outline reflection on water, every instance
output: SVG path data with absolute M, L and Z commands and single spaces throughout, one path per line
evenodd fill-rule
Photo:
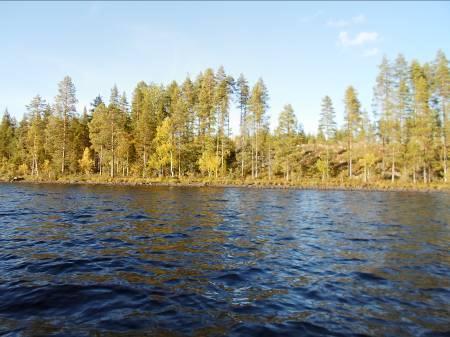
M 117 187 L 99 186 L 16 185 L 0 184 L 0 335 L 20 336 L 328 336 L 444 336 L 449 334 L 450 272 L 449 245 L 450 198 L 448 194 L 272 190 L 225 188 Z

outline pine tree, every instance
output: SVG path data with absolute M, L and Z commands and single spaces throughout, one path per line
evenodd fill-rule
M 370 120 L 367 110 L 363 110 L 361 114 L 361 126 L 359 138 L 362 140 L 363 144 L 360 162 L 364 169 L 364 173 L 363 180 L 366 184 L 368 182 L 371 175 L 371 170 L 376 163 L 375 144 L 375 127 Z
M 361 113 L 360 109 L 361 105 L 357 97 L 357 93 L 355 89 L 350 85 L 345 92 L 345 97 L 344 101 L 345 105 L 345 124 L 347 142 L 348 160 L 348 174 L 351 179 L 353 175 L 352 164 L 353 158 L 353 154 L 354 140 L 357 134 L 360 129 L 361 123 Z
M 166 168 L 169 164 L 169 171 L 171 176 L 174 177 L 174 168 L 175 162 L 174 153 L 175 147 L 172 126 L 173 128 L 172 122 L 170 117 L 166 117 L 163 121 L 161 125 L 158 126 L 157 130 L 156 135 L 153 141 L 155 150 L 150 158 L 149 162 L 149 166 L 157 170 L 160 176 L 164 176 Z
M 395 172 L 396 152 L 398 151 L 400 138 L 400 119 L 396 112 L 394 98 L 394 79 L 393 68 L 385 56 L 382 61 L 379 67 L 379 74 L 376 80 L 376 85 L 374 89 L 374 95 L 379 117 L 379 129 L 383 147 L 382 148 L 383 160 L 382 165 L 384 174 L 385 161 L 385 147 L 388 148 L 391 158 L 391 181 L 394 182 L 395 178 Z
M 95 150 L 99 155 L 99 164 L 100 174 L 102 174 L 102 170 L 105 158 L 108 158 L 110 163 L 110 176 L 114 178 L 117 171 L 117 166 L 118 148 L 121 141 L 124 136 L 126 123 L 126 115 L 118 106 L 112 103 L 107 108 L 103 104 L 99 105 L 94 112 L 92 120 L 89 124 L 89 131 L 91 142 Z
M 152 147 L 152 143 L 155 136 L 157 127 L 168 114 L 165 110 L 164 99 L 165 93 L 162 87 L 153 84 L 148 86 L 141 82 L 136 89 L 133 101 L 133 105 L 132 115 L 136 148 L 142 161 L 142 176 L 145 177 L 148 158 Z
M 231 77 L 226 75 L 223 67 L 220 67 L 216 75 L 216 80 L 217 84 L 215 90 L 216 119 L 217 123 L 216 142 L 216 155 L 219 156 L 219 149 L 220 151 L 220 163 L 222 175 L 226 169 L 225 164 L 225 140 L 229 135 L 229 105 L 230 97 L 232 93 L 233 81 Z
M 9 113 L 7 109 L 5 109 L 1 122 L 0 127 L 0 159 L 4 158 L 8 161 L 13 157 L 15 145 L 15 122 Z
M 196 88 L 190 78 L 188 76 L 182 84 L 181 95 L 182 99 L 178 103 L 183 107 L 185 115 L 185 124 L 183 130 L 183 137 L 182 146 L 184 154 L 183 162 L 180 157 L 178 163 L 179 167 L 179 171 L 181 170 L 180 165 L 183 163 L 185 168 L 190 172 L 194 172 L 198 164 L 198 155 L 200 151 L 198 141 L 195 137 L 196 133 L 196 111 L 198 104 L 198 97 Z
M 29 120 L 28 137 L 28 141 L 27 145 L 30 157 L 31 157 L 31 174 L 38 176 L 39 174 L 39 168 L 40 160 L 43 156 L 44 138 L 44 133 L 45 127 L 44 127 L 42 118 L 46 107 L 46 102 L 37 94 L 26 107 L 28 112 Z
M 406 154 L 408 135 L 407 121 L 411 111 L 411 93 L 409 85 L 409 80 L 408 65 L 403 55 L 399 54 L 395 61 L 393 72 L 394 80 L 394 103 L 396 114 L 398 130 L 397 129 L 399 143 L 400 147 L 399 152 L 399 159 L 402 159 L 404 164 L 404 170 L 406 173 Z
M 329 96 L 325 96 L 322 101 L 320 118 L 319 123 L 319 130 L 323 135 L 325 139 L 326 147 L 326 160 L 324 161 L 325 169 L 325 173 L 324 177 L 328 178 L 329 176 L 330 157 L 329 150 L 329 144 L 330 140 L 334 137 L 336 132 L 336 128 L 335 113 L 331 98 Z
M 442 147 L 443 175 L 444 182 L 448 182 L 448 140 L 450 132 L 450 122 L 448 116 L 448 111 L 450 96 L 450 78 L 449 63 L 443 51 L 439 49 L 434 64 L 434 70 L 435 90 L 439 103 L 441 131 Z
M 252 124 L 253 132 L 254 143 L 252 145 L 252 178 L 258 178 L 259 168 L 259 147 L 258 136 L 262 129 L 268 107 L 268 94 L 267 89 L 262 79 L 259 79 L 252 89 L 251 94 L 249 101 L 250 120 Z
M 128 117 L 129 113 L 129 104 L 127 98 L 125 90 L 120 97 L 119 105 L 119 109 L 124 112 Z
M 413 61 L 411 65 L 411 79 L 414 99 L 413 104 L 413 112 L 411 128 L 411 144 L 410 148 L 414 153 L 414 176 L 419 164 L 422 168 L 422 175 L 424 183 L 430 182 L 431 176 L 431 162 L 433 155 L 433 136 L 435 129 L 435 120 L 430 105 L 430 85 L 426 77 L 426 73 L 425 68 L 421 66 L 417 61 Z
M 88 123 L 90 141 L 94 150 L 98 155 L 98 163 L 97 165 L 100 176 L 103 174 L 104 159 L 109 138 L 108 131 L 108 109 L 102 102 L 95 110 L 92 115 L 92 120 Z
M 200 74 L 197 80 L 198 84 L 198 110 L 197 112 L 199 137 L 203 151 L 206 147 L 210 139 L 208 138 L 212 137 L 216 121 L 215 116 L 215 95 L 216 80 L 212 69 L 208 68 L 203 74 Z
M 58 118 L 62 119 L 63 133 L 61 147 L 61 155 L 62 159 L 61 168 L 61 173 L 65 174 L 67 152 L 68 148 L 69 130 L 69 125 L 73 116 L 76 111 L 76 103 L 78 102 L 75 95 L 76 91 L 72 79 L 67 75 L 58 85 L 58 94 L 55 99 L 55 107 Z
M 110 96 L 109 105 L 112 106 L 119 107 L 120 105 L 120 100 L 119 91 L 116 84 L 114 84 L 113 89 L 112 87 Z
M 90 102 L 91 107 L 90 111 L 91 115 L 94 111 L 95 109 L 96 108 L 101 104 L 103 103 L 104 104 L 103 100 L 101 96 L 102 95 L 98 95 L 98 97 L 97 95 L 91 104 Z
M 243 74 L 241 73 L 236 83 L 236 91 L 238 106 L 240 113 L 240 134 L 239 138 L 241 166 L 241 177 L 244 177 L 245 171 L 245 167 L 246 151 L 248 135 L 247 117 L 250 91 L 248 83 Z
M 89 129 L 88 125 L 91 118 L 88 114 L 85 106 L 82 114 L 80 117 L 74 116 L 72 120 L 70 129 L 71 139 L 71 144 L 72 154 L 70 157 L 70 161 L 69 166 L 73 172 L 78 171 L 79 169 L 79 158 L 83 155 L 85 147 L 90 147 L 91 145 L 89 137 Z
M 289 181 L 291 176 L 292 167 L 294 164 L 294 158 L 296 150 L 297 130 L 297 119 L 294 113 L 293 107 L 289 104 L 285 105 L 279 116 L 278 126 L 276 130 L 277 143 L 277 147 L 276 154 L 277 162 L 280 163 L 283 168 L 285 180 Z

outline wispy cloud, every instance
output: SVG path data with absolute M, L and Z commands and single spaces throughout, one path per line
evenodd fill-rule
M 332 19 L 327 22 L 327 25 L 331 27 L 341 28 L 348 27 L 352 25 L 364 23 L 366 21 L 366 17 L 362 14 L 353 17 L 349 19 Z
M 359 46 L 363 45 L 367 43 L 376 41 L 379 37 L 379 34 L 376 32 L 359 32 L 353 39 L 349 34 L 349 33 L 345 31 L 341 31 L 338 37 L 340 45 L 347 47 L 350 46 Z

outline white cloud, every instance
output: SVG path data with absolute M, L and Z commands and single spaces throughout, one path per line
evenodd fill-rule
M 347 27 L 352 25 L 364 23 L 366 20 L 365 16 L 362 14 L 358 14 L 360 15 L 355 16 L 348 20 L 342 19 L 337 20 L 333 19 L 329 20 L 327 23 L 328 26 L 339 28 Z
M 354 38 L 351 38 L 347 31 L 341 31 L 339 34 L 339 43 L 343 46 L 359 46 L 367 43 L 376 41 L 380 35 L 376 32 L 361 32 L 357 34 Z
M 365 50 L 363 55 L 367 57 L 374 56 L 378 54 L 379 53 L 379 49 L 375 47 L 370 49 Z

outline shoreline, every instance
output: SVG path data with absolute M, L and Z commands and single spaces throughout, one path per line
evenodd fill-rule
M 232 188 L 267 189 L 311 190 L 332 191 L 355 191 L 378 192 L 421 192 L 429 193 L 433 192 L 450 193 L 450 186 L 438 185 L 433 188 L 432 186 L 387 186 L 378 186 L 375 184 L 371 184 L 355 186 L 349 186 L 333 184 L 320 184 L 315 183 L 309 184 L 287 184 L 279 183 L 269 184 L 262 182 L 250 183 L 240 182 L 236 183 L 206 182 L 174 182 L 152 181 L 105 181 L 83 180 L 28 180 L 10 181 L 0 179 L 0 183 L 7 184 L 63 185 L 88 185 L 111 186 L 161 187 L 193 187 Z

